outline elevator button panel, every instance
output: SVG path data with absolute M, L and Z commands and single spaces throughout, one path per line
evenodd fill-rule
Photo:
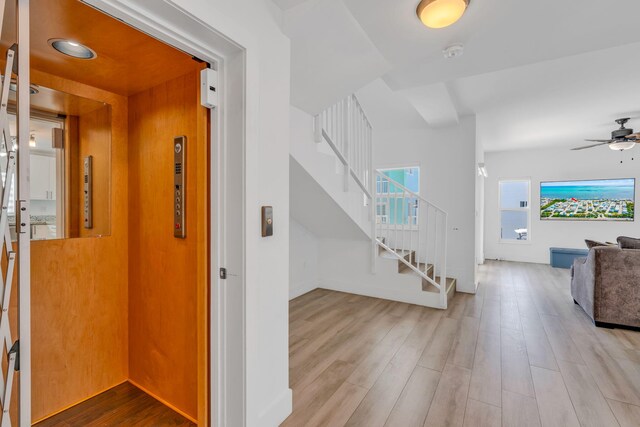
M 186 199 L 185 195 L 186 173 L 186 136 L 179 136 L 174 138 L 173 142 L 174 160 L 174 185 L 173 189 L 174 195 L 174 237 L 179 238 L 186 238 L 186 231 L 185 227 L 186 223 L 185 215 Z
M 92 213 L 93 209 L 93 205 L 92 180 L 93 182 L 92 164 L 93 156 L 87 156 L 84 160 L 83 165 L 84 207 L 84 229 L 93 229 L 93 217 Z

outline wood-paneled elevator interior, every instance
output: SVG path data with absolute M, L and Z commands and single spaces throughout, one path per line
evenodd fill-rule
M 135 421 L 154 416 L 176 426 L 180 423 L 206 425 L 208 414 L 208 237 L 209 115 L 199 101 L 200 72 L 206 64 L 76 0 L 32 0 L 30 5 L 31 81 L 35 92 L 31 97 L 32 144 L 31 158 L 32 202 L 31 286 L 32 290 L 32 419 L 42 425 L 105 425 L 120 423 L 113 408 L 124 408 Z M 174 182 L 176 170 L 174 138 L 185 136 L 182 192 L 177 194 Z M 91 48 L 96 58 L 80 59 L 55 49 L 54 40 Z M 2 53 L 15 42 L 14 22 L 6 19 L 2 29 Z M 186 238 L 174 238 L 176 203 L 182 205 Z M 87 401 L 99 401 L 106 409 L 92 415 L 84 410 Z M 91 199 L 87 199 L 87 165 L 90 161 Z M 5 16 L 16 15 L 12 1 L 6 3 Z

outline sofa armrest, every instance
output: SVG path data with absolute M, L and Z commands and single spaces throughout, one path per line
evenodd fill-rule
M 571 293 L 573 298 L 593 320 L 594 318 L 594 293 L 596 270 L 596 254 L 592 248 L 585 259 L 584 257 L 575 259 L 572 267 L 571 288 Z
M 601 322 L 640 327 L 640 250 L 632 249 L 620 249 L 616 247 L 599 247 L 592 249 L 595 257 L 594 319 Z

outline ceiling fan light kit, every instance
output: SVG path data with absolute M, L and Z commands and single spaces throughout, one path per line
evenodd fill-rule
M 471 0 L 423 0 L 418 4 L 416 12 L 418 17 L 425 26 L 436 29 L 448 27 L 458 21 L 464 14 Z
M 611 150 L 617 151 L 621 151 L 630 149 L 634 147 L 636 143 L 635 141 L 625 141 L 621 142 L 614 142 L 608 145 Z
M 596 144 L 574 148 L 571 150 L 582 150 L 603 145 L 607 145 L 611 150 L 618 151 L 622 151 L 631 149 L 635 147 L 636 143 L 640 142 L 640 133 L 634 133 L 633 129 L 627 128 L 624 126 L 631 118 L 620 118 L 615 121 L 620 125 L 620 128 L 615 130 L 611 133 L 611 139 L 605 140 L 593 140 L 587 139 L 588 142 L 596 142 Z

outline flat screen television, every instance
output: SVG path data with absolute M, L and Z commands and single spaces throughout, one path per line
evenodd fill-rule
M 634 221 L 635 187 L 635 178 L 617 179 L 570 181 L 540 182 L 540 216 L 541 220 L 572 220 L 595 221 Z

